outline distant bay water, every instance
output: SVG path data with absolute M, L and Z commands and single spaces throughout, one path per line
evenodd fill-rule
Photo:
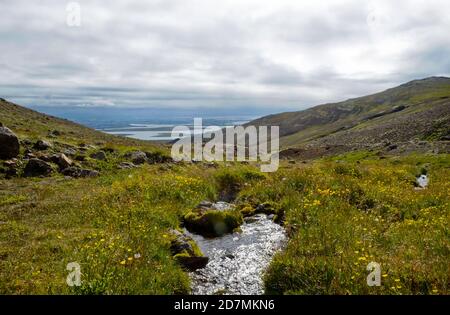
M 175 139 L 171 137 L 171 132 L 174 127 L 182 125 L 187 126 L 192 129 L 194 118 L 203 118 L 203 127 L 212 126 L 223 127 L 240 125 L 269 113 L 267 111 L 257 110 L 241 110 L 236 114 L 236 110 L 214 109 L 171 109 L 137 108 L 95 107 L 47 107 L 33 106 L 32 109 L 43 113 L 73 121 L 106 133 L 124 136 L 137 139 L 159 141 L 169 141 Z

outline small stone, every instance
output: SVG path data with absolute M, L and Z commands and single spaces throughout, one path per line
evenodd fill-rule
M 61 135 L 61 132 L 57 130 L 53 130 L 49 132 L 49 136 L 53 137 L 57 137 Z
M 398 148 L 398 145 L 396 144 L 392 144 L 388 146 L 387 149 L 389 151 L 394 150 Z
M 423 174 L 419 176 L 416 180 L 417 183 L 420 188 L 426 188 L 428 186 L 429 180 L 427 176 Z
M 76 155 L 76 150 L 72 148 L 69 148 L 64 150 L 64 154 L 67 156 L 72 156 Z
M 24 159 L 29 159 L 36 158 L 35 154 L 30 152 L 25 154 Z
M 61 172 L 63 175 L 77 178 L 82 177 L 95 177 L 99 176 L 100 173 L 99 172 L 94 170 L 83 169 L 76 167 L 72 166 L 65 169 Z
M 197 208 L 210 208 L 213 204 L 212 202 L 205 200 L 201 201 L 197 206 Z
M 131 169 L 136 167 L 137 166 L 130 162 L 123 162 L 118 165 L 119 170 L 120 169 Z
M 105 161 L 107 158 L 106 153 L 103 151 L 98 151 L 93 153 L 89 156 L 92 158 L 98 160 Z
M 147 161 L 147 157 L 145 153 L 141 151 L 133 151 L 125 154 L 125 158 L 127 158 L 131 160 L 134 164 L 142 164 L 146 162 Z
M 37 150 L 46 150 L 52 147 L 51 143 L 47 142 L 49 141 L 42 140 L 38 140 L 34 145 L 34 148 Z

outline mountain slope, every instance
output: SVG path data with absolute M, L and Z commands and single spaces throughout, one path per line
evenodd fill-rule
M 321 155 L 322 148 L 336 148 L 330 152 L 337 153 L 357 149 L 374 147 L 381 142 L 406 142 L 413 139 L 424 140 L 446 140 L 450 131 L 450 78 L 440 77 L 432 77 L 421 80 L 416 80 L 382 92 L 367 96 L 348 100 L 343 102 L 320 105 L 303 111 L 283 113 L 264 117 L 248 123 L 255 125 L 280 125 L 281 146 L 285 148 L 306 148 L 318 151 L 316 155 Z
M 51 137 L 51 133 L 55 131 L 59 134 L 58 139 L 68 143 L 77 144 L 81 142 L 93 144 L 98 143 L 114 143 L 115 145 L 136 146 L 142 145 L 149 146 L 157 146 L 149 142 L 111 135 L 83 126 L 65 119 L 63 119 L 40 113 L 35 111 L 7 101 L 4 99 L 0 98 L 0 122 L 11 129 L 22 139 L 36 140 Z

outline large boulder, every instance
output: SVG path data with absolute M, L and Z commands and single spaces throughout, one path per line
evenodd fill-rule
M 53 170 L 52 166 L 46 162 L 36 158 L 31 158 L 28 162 L 24 170 L 24 176 L 28 177 L 41 176 L 47 176 L 51 174 Z
M 0 159 L 9 159 L 17 157 L 19 153 L 20 146 L 18 137 L 8 128 L 0 124 Z

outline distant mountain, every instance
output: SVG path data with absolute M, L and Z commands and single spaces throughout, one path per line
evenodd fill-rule
M 388 147 L 392 150 L 405 150 L 405 144 L 413 140 L 433 142 L 450 140 L 450 78 L 442 77 L 432 77 L 424 79 L 412 81 L 376 94 L 336 103 L 326 104 L 295 112 L 287 112 L 263 117 L 248 123 L 254 125 L 280 125 L 280 141 L 282 148 L 292 148 L 286 151 L 286 155 L 312 157 L 345 152 L 358 149 L 372 149 L 380 147 Z M 438 147 L 448 148 L 448 143 L 444 143 Z

